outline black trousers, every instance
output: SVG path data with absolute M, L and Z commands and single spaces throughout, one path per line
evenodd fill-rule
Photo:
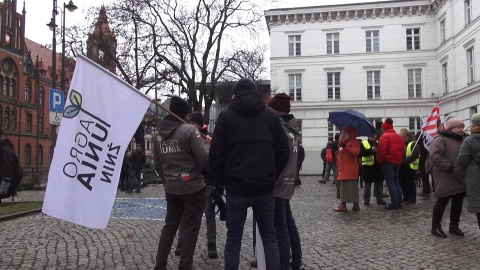
M 432 222 L 432 228 L 441 227 L 441 223 L 445 209 L 451 198 L 452 204 L 451 202 L 450 215 L 450 226 L 458 226 L 463 206 L 463 200 L 466 194 L 467 193 L 462 193 L 454 195 L 440 198 L 438 197 L 433 209 Z
M 419 165 L 419 171 L 422 183 L 422 193 L 430 193 L 431 191 L 431 189 L 429 179 L 429 175 L 425 170 L 425 161 L 421 159 L 420 158 Z
M 401 165 L 399 173 L 399 183 L 402 190 L 402 194 L 404 198 L 405 201 L 416 203 L 416 195 L 417 197 L 416 190 L 415 175 L 416 171 L 410 168 L 411 167 L 407 164 L 403 165 Z

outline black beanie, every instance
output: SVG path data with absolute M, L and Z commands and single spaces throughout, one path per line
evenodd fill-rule
M 195 111 L 197 112 L 193 112 L 190 116 L 190 120 L 196 123 L 201 127 L 203 127 L 204 123 L 203 117 L 201 113 L 202 112 Z
M 284 93 L 280 93 L 273 96 L 268 103 L 268 106 L 273 109 L 277 111 L 289 113 L 290 111 L 290 96 Z
M 191 108 L 189 103 L 185 100 L 177 96 L 173 96 L 170 101 L 169 109 L 170 111 L 178 116 L 183 118 L 191 112 Z
M 240 79 L 237 83 L 236 82 L 232 89 L 232 95 L 236 95 L 242 91 L 242 90 L 249 89 L 256 91 L 257 91 L 257 88 L 255 83 L 251 80 L 247 78 L 242 78 L 244 79 Z

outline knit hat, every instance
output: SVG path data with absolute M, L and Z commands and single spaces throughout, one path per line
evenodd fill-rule
M 249 89 L 256 91 L 257 91 L 257 88 L 255 83 L 251 80 L 247 78 L 242 78 L 244 79 L 241 79 L 237 82 L 235 84 L 232 89 L 232 95 L 236 95 L 242 91 L 242 90 Z
M 393 120 L 390 118 L 386 118 L 384 122 L 382 123 L 381 128 L 384 130 L 388 130 L 393 129 Z
M 170 101 L 169 110 L 173 113 L 180 117 L 184 117 L 190 113 L 191 112 L 191 108 L 189 103 L 185 100 L 177 96 L 173 96 Z
M 449 118 L 445 123 L 445 129 L 448 130 L 452 130 L 454 128 L 459 127 L 463 127 L 465 126 L 463 121 L 458 118 Z
M 471 116 L 471 125 L 474 126 L 480 126 L 480 113 L 478 113 Z
M 195 111 L 197 112 L 193 112 L 190 116 L 190 120 L 196 123 L 197 124 L 201 127 L 203 127 L 204 123 L 203 117 L 201 113 L 202 112 Z
M 284 93 L 279 93 L 275 95 L 274 95 L 267 104 L 269 107 L 277 111 L 289 113 L 290 111 L 290 96 Z

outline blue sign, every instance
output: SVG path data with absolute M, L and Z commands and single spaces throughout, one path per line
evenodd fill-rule
M 62 91 L 50 88 L 49 97 L 49 111 L 52 112 L 63 113 L 64 109 L 65 101 L 65 96 L 63 92 Z

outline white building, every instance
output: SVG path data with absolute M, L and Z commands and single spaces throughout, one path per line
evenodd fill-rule
M 374 122 L 390 117 L 394 120 L 394 126 L 397 131 L 404 127 L 413 132 L 420 132 L 420 114 L 428 116 L 436 102 L 440 98 L 440 112 L 443 116 L 451 113 L 464 120 L 468 127 L 470 116 L 478 111 L 480 96 L 480 77 L 476 68 L 480 62 L 480 49 L 476 54 L 475 47 L 480 48 L 480 0 L 398 0 L 351 4 L 265 10 L 265 18 L 269 28 L 271 43 L 271 88 L 293 96 L 292 112 L 301 122 L 302 139 L 307 155 L 302 172 L 306 174 L 320 174 L 322 169 L 320 152 L 327 142 L 327 137 L 333 137 L 338 130 L 327 121 L 329 111 L 354 109 L 363 113 Z

